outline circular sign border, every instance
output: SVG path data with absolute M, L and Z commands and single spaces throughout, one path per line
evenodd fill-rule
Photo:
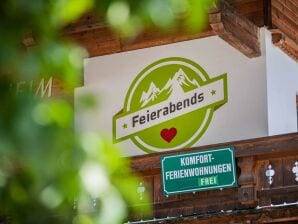
M 146 76 L 149 72 L 154 71 L 154 67 L 158 68 L 167 64 L 175 64 L 175 62 L 179 62 L 178 64 L 184 63 L 182 64 L 189 67 L 193 70 L 198 70 L 195 72 L 199 75 L 203 82 L 209 81 L 210 79 L 206 71 L 198 64 L 188 59 L 180 57 L 167 57 L 169 58 L 164 58 L 156 61 L 152 63 L 143 69 L 135 78 L 131 84 L 127 92 L 124 102 L 124 106 L 123 108 L 125 112 L 128 112 L 130 108 L 130 102 L 133 95 L 136 87 Z M 199 140 L 206 131 L 212 119 L 214 111 L 214 107 L 209 107 L 205 109 L 207 111 L 202 123 L 194 134 L 194 135 L 190 137 L 191 140 L 183 143 L 178 146 L 166 149 L 169 150 L 173 150 L 188 147 L 192 145 Z M 156 148 L 154 150 L 148 148 L 150 147 L 155 148 L 153 146 L 145 147 L 143 142 L 142 144 L 142 140 L 136 136 L 129 137 L 132 142 L 142 150 L 147 153 L 151 153 L 162 152 L 166 150 L 164 149 Z

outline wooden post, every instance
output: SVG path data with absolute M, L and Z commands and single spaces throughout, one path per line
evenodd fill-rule
M 255 205 L 256 200 L 255 193 L 255 189 L 254 184 L 255 186 L 254 169 L 254 158 L 253 156 L 250 156 L 246 157 L 242 157 L 238 158 L 238 165 L 241 170 L 241 173 L 238 180 L 239 185 L 240 185 L 238 189 L 238 198 L 241 204 L 249 207 Z
M 263 0 L 263 5 L 264 21 L 264 25 L 270 29 L 273 27 L 272 22 L 271 6 L 271 0 Z

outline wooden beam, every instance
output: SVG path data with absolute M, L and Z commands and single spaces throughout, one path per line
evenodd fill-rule
M 285 1 L 279 0 L 265 0 L 261 1 L 251 0 L 222 0 L 218 8 L 210 10 L 209 15 L 210 26 L 207 26 L 203 32 L 190 35 L 182 30 L 170 31 L 165 34 L 154 31 L 147 31 L 141 34 L 134 40 L 130 42 L 125 42 L 117 35 L 93 13 L 89 13 L 85 15 L 77 22 L 66 27 L 64 31 L 64 35 L 69 36 L 76 41 L 85 47 L 89 53 L 90 57 L 128 51 L 143 48 L 162 45 L 176 42 L 217 35 L 244 54 L 249 57 L 256 57 L 260 55 L 259 28 L 252 22 L 254 17 L 258 16 L 263 17 L 263 15 L 267 18 L 266 22 L 269 27 L 271 26 L 271 13 L 274 26 L 277 26 L 282 34 L 279 42 L 274 39 L 276 45 L 297 61 L 298 56 L 297 37 L 297 4 L 295 0 L 289 0 Z M 35 44 L 35 40 L 30 37 L 24 39 L 24 45 L 29 46 Z M 272 10 L 269 6 L 272 1 Z M 266 14 L 265 9 L 268 9 Z
M 124 42 L 119 36 L 105 31 L 109 30 L 107 25 L 97 20 L 93 19 L 94 15 L 90 14 L 81 18 L 77 24 L 72 24 L 65 29 L 65 33 L 80 43 L 87 48 L 90 57 L 120 52 L 155 46 L 211 36 L 217 34 L 223 39 L 249 57 L 255 57 L 260 55 L 259 36 L 259 32 L 258 27 L 251 22 L 244 15 L 248 15 L 262 14 L 261 4 L 255 0 L 241 1 L 230 1 L 232 5 L 224 1 L 221 2 L 219 10 L 213 9 L 209 11 L 210 19 L 210 25 L 202 32 L 194 34 L 187 34 L 181 27 L 174 31 L 172 30 L 163 33 L 152 30 L 146 31 L 141 34 L 134 40 L 130 42 Z M 232 6 L 237 6 L 243 15 L 240 15 Z M 97 34 L 102 33 L 102 35 Z
M 279 194 L 285 194 L 287 195 L 293 193 L 298 194 L 298 186 L 293 185 L 295 186 L 281 187 L 279 188 L 265 189 L 258 191 L 258 196 L 261 197 L 268 197 Z M 293 198 L 294 200 L 296 199 L 294 198 Z
M 187 150 L 183 149 L 171 151 L 160 153 L 151 154 L 150 156 L 146 155 L 132 157 L 132 167 L 135 171 L 140 172 L 144 171 L 160 169 L 160 156 L 177 154 L 186 152 L 190 152 L 204 150 L 234 145 L 236 157 L 255 156 L 261 156 L 263 155 L 284 153 L 291 154 L 291 152 L 298 154 L 298 132 L 290 134 L 260 138 L 231 142 L 216 144 L 206 146 L 194 147 Z
M 272 37 L 272 43 L 276 46 L 278 47 L 285 52 L 288 56 L 292 57 L 295 61 L 298 61 L 298 41 L 295 42 L 279 29 L 271 29 Z
M 289 224 L 293 224 L 298 222 L 298 206 L 286 206 L 281 208 L 271 208 L 243 210 L 233 211 L 221 211 L 210 213 L 204 213 L 190 216 L 186 217 L 178 217 L 180 216 L 166 218 L 158 220 L 158 219 L 153 220 L 143 221 L 144 223 L 149 224 L 167 223 L 168 224 L 205 224 L 216 223 L 220 224 L 229 223 L 241 223 L 250 224 L 254 223 L 263 224 L 282 224 L 280 223 Z M 133 223 L 138 223 L 137 221 Z
M 269 28 L 272 28 L 272 22 L 271 7 L 271 0 L 263 0 L 263 4 L 264 16 L 264 25 Z
M 69 35 L 82 32 L 91 31 L 98 29 L 104 28 L 108 25 L 102 22 L 95 22 L 85 25 L 86 24 L 81 25 L 69 26 L 64 29 L 64 33 L 68 35 Z
M 281 37 L 277 42 L 275 38 L 272 38 L 274 44 L 295 60 L 298 61 L 298 23 L 297 25 L 298 17 L 297 13 L 298 11 L 298 4 L 297 0 L 272 0 L 272 20 L 273 24 L 278 28 L 272 31 L 274 37 L 278 32 Z
M 250 58 L 260 56 L 259 28 L 254 24 L 246 18 L 238 13 L 232 8 L 230 4 L 225 1 L 221 1 L 218 12 L 210 14 L 209 19 L 210 24 L 215 33 L 224 40 Z
M 150 47 L 156 46 L 173 43 L 183 41 L 201 38 L 207 37 L 215 35 L 213 31 L 210 26 L 207 26 L 204 30 L 198 33 L 190 34 L 185 31 L 186 30 L 181 29 L 174 31 L 169 30 L 163 32 L 165 33 L 161 33 L 157 31 L 147 31 L 139 35 L 134 41 L 130 42 L 121 41 L 121 51 L 126 51 L 145 48 Z
M 142 33 L 133 40 L 131 41 L 126 41 L 122 39 L 107 26 L 101 23 L 96 23 L 86 26 L 87 25 L 74 26 L 70 27 L 65 31 L 65 35 L 69 37 L 73 40 L 84 46 L 87 50 L 90 57 L 105 55 L 115 53 L 124 52 L 132 50 L 139 49 L 156 46 L 178 42 L 188 40 L 206 37 L 215 35 L 215 34 L 209 25 L 202 32 L 191 34 L 188 33 L 182 28 L 175 30 L 168 30 L 161 33 L 155 30 L 149 30 Z

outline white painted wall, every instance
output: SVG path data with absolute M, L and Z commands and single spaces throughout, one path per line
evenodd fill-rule
M 84 72 L 85 82 L 85 86 L 81 88 L 76 89 L 75 93 L 76 101 L 86 93 L 90 93 L 94 95 L 98 101 L 99 106 L 96 110 L 85 112 L 76 107 L 76 123 L 78 131 L 100 131 L 110 139 L 112 136 L 112 118 L 123 106 L 125 95 L 131 83 L 138 73 L 148 65 L 157 60 L 168 57 L 183 57 L 194 61 L 201 65 L 212 78 L 224 73 L 228 73 L 228 103 L 223 106 L 216 111 L 209 127 L 203 136 L 195 145 L 196 146 L 266 136 L 268 135 L 266 75 L 265 56 L 252 59 L 248 58 L 221 39 L 216 36 L 194 40 L 127 52 L 105 56 L 90 58 L 85 60 L 85 68 Z M 124 155 L 134 155 L 143 154 L 144 152 L 138 149 L 130 140 L 119 143 L 123 149 Z
M 277 47 L 272 44 L 270 31 L 265 31 L 266 60 L 267 82 L 268 108 L 268 129 L 269 135 L 275 135 L 293 132 L 297 132 L 297 123 L 296 100 L 296 94 L 298 94 L 298 64 Z

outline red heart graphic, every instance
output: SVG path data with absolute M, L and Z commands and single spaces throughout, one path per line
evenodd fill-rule
M 166 141 L 169 143 L 171 142 L 176 135 L 177 133 L 177 129 L 175 128 L 171 128 L 169 129 L 163 129 L 160 133 L 161 137 Z

